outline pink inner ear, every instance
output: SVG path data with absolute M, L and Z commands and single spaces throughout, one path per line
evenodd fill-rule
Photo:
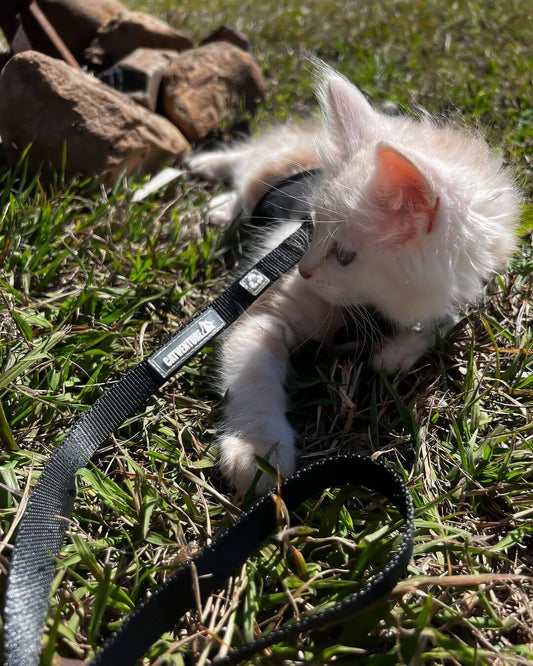
M 374 183 L 379 195 L 386 199 L 391 209 L 396 210 L 402 209 L 414 212 L 430 211 L 435 205 L 435 197 L 425 177 L 411 161 L 396 150 L 384 143 L 379 143 L 376 150 L 377 164 Z
M 435 195 L 425 177 L 411 161 L 392 147 L 384 143 L 379 143 L 376 150 L 376 168 L 372 183 L 379 201 L 384 202 L 386 206 L 383 222 L 387 228 L 387 233 L 398 242 L 403 242 L 414 239 L 421 232 L 430 233 L 433 229 L 438 208 L 439 200 Z

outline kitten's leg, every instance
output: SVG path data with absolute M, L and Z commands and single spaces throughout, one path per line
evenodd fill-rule
M 291 275 L 275 295 L 270 294 L 256 307 L 248 311 L 229 331 L 222 348 L 222 389 L 227 390 L 223 434 L 220 439 L 220 456 L 222 473 L 241 491 L 247 490 L 256 473 L 256 456 L 264 457 L 285 476 L 293 472 L 295 461 L 294 433 L 286 417 L 287 403 L 284 386 L 290 350 L 307 338 L 324 333 L 331 310 L 324 302 L 296 282 L 304 282 L 297 275 Z M 274 481 L 264 476 L 259 481 L 257 492 L 264 492 Z
M 194 155 L 187 160 L 187 165 L 190 170 L 208 180 L 219 180 L 232 183 L 236 168 L 242 161 L 247 159 L 248 150 L 244 148 L 238 148 L 234 150 L 205 152 Z M 217 226 L 226 226 L 232 223 L 242 211 L 243 207 L 240 195 L 235 189 L 211 199 L 207 208 L 207 217 L 209 222 Z
M 223 365 L 225 381 L 229 386 L 224 412 L 224 434 L 220 440 L 220 461 L 222 472 L 239 491 L 248 489 L 256 473 L 255 455 L 264 457 L 285 476 L 293 472 L 295 459 L 293 431 L 286 418 L 287 402 L 284 387 L 288 363 L 289 347 L 294 341 L 282 320 L 264 315 L 248 317 L 237 325 L 225 342 L 223 350 Z M 258 492 L 264 492 L 269 484 L 268 479 L 262 477 L 257 488 Z
M 236 170 L 241 163 L 246 160 L 249 152 L 247 148 L 238 148 L 226 151 L 222 150 L 200 153 L 189 158 L 187 164 L 190 170 L 208 180 L 219 180 L 233 183 Z M 232 223 L 243 210 L 243 203 L 237 189 L 212 198 L 207 208 L 207 217 L 209 222 L 217 226 L 226 226 Z
M 246 148 L 238 148 L 225 151 L 223 150 L 201 152 L 192 156 L 186 160 L 186 166 L 194 173 L 208 180 L 219 181 L 231 181 L 233 177 L 236 166 L 242 161 L 247 158 L 249 150 Z
M 234 209 L 242 209 L 245 215 L 250 215 L 256 204 L 275 182 L 305 170 L 322 166 L 317 151 L 319 144 L 325 140 L 320 125 L 298 127 L 294 126 L 284 126 L 274 129 L 267 135 L 250 141 L 232 149 L 200 153 L 188 159 L 187 164 L 192 171 L 210 180 L 223 180 L 232 184 L 238 195 Z
M 406 373 L 419 359 L 423 354 L 435 344 L 437 331 L 443 337 L 459 320 L 459 316 L 449 316 L 436 323 L 425 324 L 421 330 L 405 329 L 398 331 L 394 337 L 387 339 L 378 353 L 372 358 L 372 365 L 377 370 L 383 370 L 391 374 L 399 370 Z

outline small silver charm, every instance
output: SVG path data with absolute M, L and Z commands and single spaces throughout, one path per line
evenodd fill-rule
M 256 269 L 251 269 L 238 283 L 251 294 L 256 295 L 263 291 L 270 282 L 269 278 Z

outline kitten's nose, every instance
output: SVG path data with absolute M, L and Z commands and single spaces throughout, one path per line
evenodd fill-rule
M 298 267 L 299 272 L 303 279 L 308 280 L 319 266 L 323 255 L 322 245 L 313 245 L 305 252 L 300 261 Z

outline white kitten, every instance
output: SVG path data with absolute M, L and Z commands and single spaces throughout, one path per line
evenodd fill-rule
M 201 154 L 192 158 L 189 167 L 209 178 L 232 180 L 236 193 L 226 203 L 221 217 L 229 221 L 241 209 L 248 214 L 274 181 L 310 168 L 322 167 L 318 186 L 311 196 L 314 225 L 313 243 L 296 270 L 284 277 L 251 308 L 229 331 L 222 346 L 221 389 L 227 392 L 224 430 L 220 440 L 222 471 L 240 491 L 248 487 L 256 472 L 255 456 L 265 457 L 286 476 L 294 470 L 294 433 L 286 418 L 287 402 L 284 387 L 290 352 L 308 338 L 327 342 L 342 323 L 344 308 L 370 304 L 397 325 L 397 335 L 386 341 L 372 361 L 376 368 L 407 370 L 433 343 L 436 326 L 448 327 L 460 308 L 480 297 L 484 281 L 495 271 L 504 266 L 514 248 L 520 197 L 511 177 L 481 138 L 447 126 L 438 126 L 428 118 L 391 117 L 377 112 L 354 86 L 333 70 L 321 65 L 318 92 L 323 119 L 321 125 L 286 126 L 232 150 Z M 263 477 L 257 488 L 263 492 L 270 481 Z

